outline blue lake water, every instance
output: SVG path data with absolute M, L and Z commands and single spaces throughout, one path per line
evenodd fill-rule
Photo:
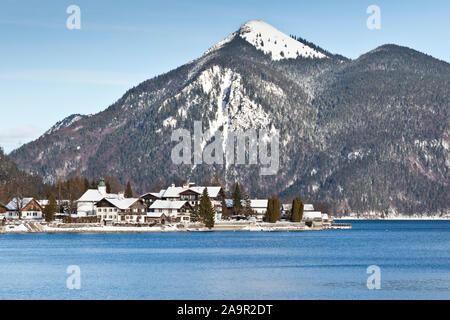
M 22 234 L 0 235 L 0 299 L 361 299 L 450 299 L 450 221 L 352 221 L 353 229 L 303 232 L 223 232 L 201 233 L 57 234 Z M 65 272 L 69 265 L 78 265 L 81 271 L 81 290 L 68 290 L 66 280 L 70 275 Z M 381 270 L 381 290 L 369 290 L 366 285 L 369 275 L 366 271 L 369 265 L 378 265 Z

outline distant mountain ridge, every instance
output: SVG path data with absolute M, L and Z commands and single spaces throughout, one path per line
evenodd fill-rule
M 449 149 L 450 65 L 414 50 L 394 45 L 381 46 L 354 60 L 331 54 L 303 40 L 295 40 L 262 21 L 249 21 L 234 33 L 208 50 L 202 57 L 167 73 L 146 81 L 127 91 L 123 97 L 104 111 L 88 117 L 75 115 L 65 119 L 40 138 L 12 152 L 11 157 L 23 169 L 43 176 L 46 181 L 81 173 L 94 178 L 104 174 L 117 176 L 124 182 L 131 180 L 139 192 L 150 191 L 155 186 L 183 180 L 200 181 L 206 176 L 219 174 L 229 187 L 236 181 L 242 182 L 253 196 L 266 197 L 274 193 L 286 198 L 299 195 L 310 200 L 320 200 L 329 203 L 336 214 L 375 212 L 382 214 L 448 214 L 450 209 L 449 178 L 450 156 Z M 202 120 L 204 130 L 213 135 L 216 130 L 277 129 L 280 133 L 280 168 L 277 177 L 259 176 L 259 167 L 254 165 L 208 166 L 175 165 L 170 160 L 170 152 L 174 145 L 170 138 L 174 128 L 185 128 L 193 132 L 193 121 Z

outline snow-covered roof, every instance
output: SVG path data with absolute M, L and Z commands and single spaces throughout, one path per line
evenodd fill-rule
M 318 219 L 322 219 L 322 213 L 318 211 L 308 211 L 303 213 L 303 218 L 307 220 L 311 219 L 310 220 L 318 218 Z
M 251 208 L 267 208 L 268 202 L 268 200 L 266 199 L 250 199 L 250 202 Z M 225 200 L 227 207 L 232 207 L 234 202 L 233 203 L 233 199 L 225 199 Z M 242 207 L 243 206 L 245 206 L 245 200 L 241 200 Z
M 112 204 L 114 206 L 121 210 L 125 210 L 127 209 L 134 204 L 140 199 L 136 198 L 131 198 L 115 199 L 111 199 L 105 198 L 105 200 Z
M 6 206 L 7 209 L 10 210 L 18 210 L 22 209 L 28 205 L 33 199 L 34 198 L 22 198 L 24 199 L 17 198 L 13 198 Z M 21 208 L 18 207 L 21 206 Z
M 179 193 L 188 189 L 181 187 L 179 187 L 171 186 L 167 188 L 162 195 L 162 197 L 169 198 L 175 198 L 179 197 Z
M 176 198 L 180 197 L 180 193 L 184 191 L 191 190 L 199 194 L 202 194 L 205 187 L 201 186 L 195 186 L 187 188 L 183 187 L 170 186 L 165 190 L 161 190 L 159 193 L 159 197 L 168 198 Z M 221 187 L 219 186 L 207 186 L 208 196 L 214 198 L 218 196 L 221 189 Z
M 97 202 L 103 199 L 103 198 L 112 199 L 117 199 L 120 197 L 116 194 L 103 194 L 97 189 L 88 189 L 81 197 L 78 201 L 79 202 Z
M 268 202 L 268 200 L 266 199 L 252 199 L 250 200 L 251 204 L 251 207 L 254 208 L 267 208 Z
M 186 203 L 186 201 L 179 201 L 161 200 L 156 200 L 150 207 L 150 209 L 179 209 L 183 207 Z
M 161 218 L 162 214 L 163 215 L 165 214 L 162 212 L 148 212 L 147 215 L 147 217 L 154 218 Z
M 328 214 L 322 214 L 322 219 L 324 220 L 328 220 L 329 219 Z
M 304 204 L 304 211 L 314 211 L 314 208 L 313 204 Z
M 206 189 L 207 187 L 208 196 L 214 198 L 218 196 L 221 189 L 221 187 L 219 186 L 207 186 Z M 199 186 L 194 186 L 196 187 L 191 187 L 188 189 L 196 192 L 200 194 L 202 194 L 205 187 Z
M 157 198 L 161 198 L 161 193 L 159 192 L 149 192 L 147 193 L 146 193 L 140 196 L 140 198 L 142 198 L 148 195 L 151 195 Z

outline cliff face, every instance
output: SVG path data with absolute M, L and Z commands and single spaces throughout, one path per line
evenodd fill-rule
M 128 91 L 121 99 L 102 112 L 91 116 L 73 116 L 60 122 L 43 136 L 13 152 L 10 157 L 24 170 L 42 175 L 47 182 L 77 173 L 85 174 L 93 178 L 102 175 L 115 175 L 124 182 L 131 180 L 140 192 L 149 191 L 152 187 L 186 179 L 201 182 L 206 175 L 214 176 L 217 172 L 229 186 L 236 181 L 242 182 L 253 196 L 265 197 L 278 192 L 282 197 L 301 196 L 307 199 L 327 201 L 337 214 L 367 211 L 436 214 L 448 212 L 450 205 L 449 178 L 450 152 L 449 108 L 450 104 L 450 65 L 413 50 L 393 45 L 382 46 L 354 60 L 334 55 L 303 40 L 294 40 L 261 21 L 251 21 L 209 50 L 200 58 L 177 69 L 142 83 Z M 202 121 L 203 129 L 212 137 L 217 130 L 231 131 L 253 129 L 278 130 L 280 135 L 280 161 L 278 173 L 273 176 L 260 176 L 260 165 L 176 165 L 171 160 L 171 151 L 177 142 L 171 142 L 171 134 L 175 129 L 184 128 L 193 133 L 194 121 Z

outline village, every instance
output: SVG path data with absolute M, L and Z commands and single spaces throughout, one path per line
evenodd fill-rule
M 178 186 L 173 184 L 156 192 L 148 192 L 138 197 L 126 195 L 122 192 L 109 194 L 104 179 L 100 179 L 97 188 L 88 188 L 76 202 L 76 212 L 64 212 L 69 200 L 43 200 L 30 197 L 14 198 L 6 204 L 0 203 L 0 233 L 41 232 L 100 232 L 205 231 L 296 231 L 332 229 L 349 229 L 352 225 L 335 223 L 333 218 L 327 213 L 315 210 L 313 205 L 300 202 L 280 203 L 278 199 L 252 199 L 246 198 L 236 201 L 241 203 L 236 205 L 234 200 L 226 198 L 222 186 L 198 186 L 190 181 Z M 211 210 L 211 223 L 201 216 L 202 198 L 206 198 Z

